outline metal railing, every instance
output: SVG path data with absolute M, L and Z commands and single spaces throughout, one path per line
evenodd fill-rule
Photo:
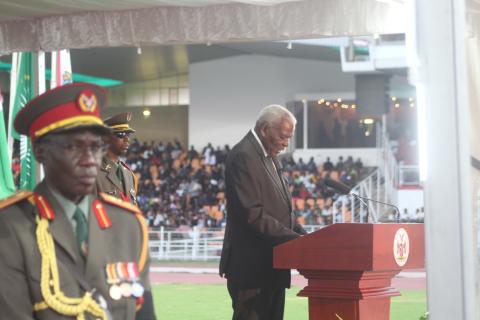
M 381 163 L 380 167 L 384 169 L 382 173 L 385 179 L 386 199 L 391 198 L 398 187 L 407 186 L 418 185 L 420 184 L 419 173 L 419 165 L 405 165 L 397 162 L 394 152 L 394 145 L 390 140 L 386 128 L 386 118 L 384 116 L 380 140 L 376 147 L 380 149 L 380 159 L 379 163 Z
M 149 243 L 150 255 L 153 260 L 169 260 L 192 261 L 211 261 L 220 259 L 224 235 L 224 229 L 217 229 L 201 230 L 195 227 L 188 231 L 166 230 L 163 226 L 162 228 L 149 230 Z M 312 232 L 322 227 L 317 225 L 308 225 L 304 227 L 307 232 Z
M 382 188 L 383 184 L 380 172 L 378 168 L 369 175 L 352 189 L 349 195 L 342 195 L 333 203 L 332 218 L 332 223 L 358 222 L 359 223 L 376 222 L 380 217 L 379 213 L 384 209 L 384 205 L 359 198 L 381 199 L 383 191 Z
M 195 227 L 189 231 L 168 231 L 163 226 L 158 230 L 149 230 L 149 246 L 152 259 L 159 260 L 175 260 L 206 261 L 219 259 L 223 243 L 224 230 L 220 229 L 216 230 L 202 231 Z
M 392 144 L 389 139 L 386 130 L 386 119 L 384 116 L 382 129 L 376 131 L 382 133 L 377 136 L 377 145 L 379 160 L 379 165 L 377 169 L 353 188 L 352 187 L 351 193 L 367 198 L 387 203 L 391 203 L 392 199 L 396 199 L 397 188 L 405 186 L 417 186 L 420 184 L 419 175 L 419 167 L 416 165 L 400 165 L 397 161 L 393 149 Z M 396 215 L 391 207 L 373 201 L 363 200 L 351 195 L 345 195 L 340 197 L 333 203 L 332 223 L 345 222 L 361 222 L 393 221 Z

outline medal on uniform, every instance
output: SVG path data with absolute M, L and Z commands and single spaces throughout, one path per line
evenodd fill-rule
M 107 264 L 105 268 L 107 277 L 107 283 L 111 285 L 109 290 L 109 294 L 112 299 L 114 300 L 118 300 L 122 297 L 122 293 L 119 286 L 118 285 L 119 281 L 120 281 L 117 275 L 115 265 L 113 264 Z
M 124 282 L 120 284 L 120 289 L 122 296 L 127 298 L 132 296 L 132 285 L 128 282 Z
M 113 300 L 120 300 L 122 296 L 122 293 L 120 287 L 116 285 L 112 285 L 110 288 L 109 292 L 110 296 Z
M 136 263 L 132 262 L 131 262 L 127 264 L 128 274 L 129 272 L 130 280 L 132 281 L 131 292 L 132 296 L 136 298 L 143 296 L 144 290 L 143 286 L 137 281 L 139 281 L 139 277 L 138 270 Z
M 142 297 L 144 292 L 144 288 L 140 283 L 136 282 L 135 281 L 132 285 L 131 292 L 132 290 L 132 296 L 134 296 L 136 298 Z
M 132 293 L 131 288 L 131 284 L 128 282 L 129 278 L 127 263 L 117 263 L 116 266 L 117 273 L 119 276 L 121 284 L 119 285 L 121 293 L 122 296 L 126 298 L 131 297 Z

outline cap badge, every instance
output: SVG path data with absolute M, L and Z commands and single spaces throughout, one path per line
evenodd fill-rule
M 87 112 L 93 112 L 96 110 L 97 106 L 97 99 L 96 95 L 92 92 L 88 91 L 83 91 L 78 95 L 77 102 L 77 106 L 79 106 L 82 111 Z

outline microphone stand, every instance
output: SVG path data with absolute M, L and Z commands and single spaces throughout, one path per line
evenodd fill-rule
M 363 204 L 367 207 L 367 221 L 368 223 L 369 213 L 369 207 L 365 201 L 362 200 L 365 200 L 370 201 L 388 206 L 394 208 L 396 212 L 396 223 L 399 223 L 400 219 L 400 212 L 397 206 L 387 203 L 360 196 L 358 194 L 352 193 L 348 193 L 351 195 L 356 198 Z M 379 222 L 377 220 L 377 219 L 372 216 L 372 221 L 375 223 Z
M 353 196 L 355 198 L 362 204 L 366 207 L 367 215 L 367 224 L 368 222 L 370 217 L 370 213 L 368 204 L 362 199 L 363 198 L 354 193 L 349 193 L 349 195 Z M 374 220 L 372 215 L 372 220 L 375 224 L 376 223 L 375 218 Z

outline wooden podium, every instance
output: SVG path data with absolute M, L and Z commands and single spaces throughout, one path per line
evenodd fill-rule
M 390 297 L 401 294 L 391 286 L 391 279 L 403 269 L 424 268 L 424 224 L 363 224 L 343 223 L 331 225 L 297 239 L 285 243 L 274 248 L 274 267 L 281 269 L 298 269 L 301 275 L 308 279 L 308 285 L 297 295 L 309 297 L 309 320 L 388 320 L 390 316 Z

